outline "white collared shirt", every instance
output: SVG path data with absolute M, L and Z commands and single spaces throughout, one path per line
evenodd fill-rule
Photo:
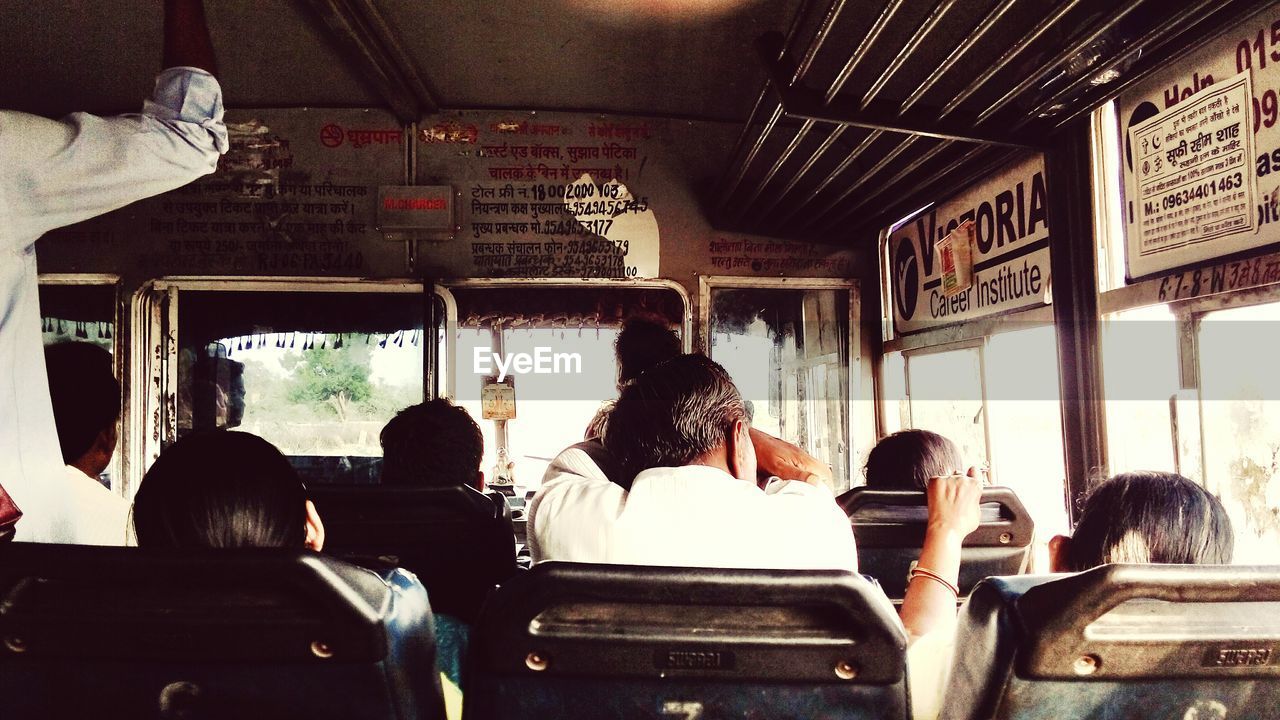
M 850 522 L 827 490 L 797 481 L 775 481 L 764 491 L 717 468 L 699 465 L 655 468 L 637 474 L 629 492 L 609 481 L 597 469 L 593 474 L 587 454 L 573 448 L 555 460 L 530 508 L 530 548 L 534 561 L 553 560 L 622 564 L 728 568 L 857 570 L 857 554 Z
M 55 529 L 56 519 L 71 501 L 57 479 L 64 471 L 47 383 L 40 326 L 35 241 L 44 233 L 181 186 L 215 170 L 218 156 L 228 148 L 220 86 L 210 73 L 194 68 L 168 68 L 157 77 L 154 93 L 140 114 L 103 117 L 78 112 L 57 121 L 21 112 L 0 111 L 0 481 L 24 514 L 16 529 L 16 540 L 58 542 L 64 534 Z
M 130 504 L 76 467 L 67 465 L 63 469 L 63 473 L 53 480 L 58 496 L 65 500 L 55 508 L 50 524 L 50 542 L 84 545 L 125 546 L 130 518 Z

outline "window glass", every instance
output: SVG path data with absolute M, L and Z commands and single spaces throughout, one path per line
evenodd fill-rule
M 526 374 L 512 379 L 517 399 L 516 417 L 506 422 L 507 461 L 514 464 L 507 470 L 515 486 L 523 492 L 537 489 L 549 463 L 561 450 L 582 441 L 587 428 L 604 402 L 616 395 L 616 367 L 613 345 L 618 333 L 618 327 L 583 329 L 526 328 L 501 330 L 504 351 L 514 356 L 522 354 L 534 356 L 541 347 L 555 353 L 578 356 L 572 362 L 573 370 L 581 366 L 582 372 L 553 372 Z M 488 479 L 497 480 L 499 447 L 497 422 L 484 420 L 480 392 L 488 377 L 474 371 L 476 349 L 493 352 L 493 329 L 464 328 L 460 330 L 455 367 L 460 368 L 457 402 L 468 410 L 481 425 L 485 440 L 485 452 L 482 469 Z
M 566 448 L 582 441 L 591 422 L 617 396 L 614 345 L 623 320 L 637 313 L 660 319 L 679 335 L 685 312 L 683 298 L 673 290 L 655 288 L 502 286 L 453 288 L 459 319 L 453 366 L 456 401 L 480 423 L 486 446 L 481 468 L 491 486 L 500 487 L 509 477 L 518 495 L 538 489 L 550 461 Z M 511 371 L 504 380 L 515 388 L 515 418 L 508 420 L 483 418 L 482 389 L 499 375 L 498 362 L 515 363 L 522 357 L 528 357 L 532 369 L 525 372 Z
M 1271 564 L 1280 545 L 1280 377 L 1275 370 L 1279 346 L 1276 333 L 1280 320 L 1280 303 L 1211 312 L 1202 318 L 1198 334 L 1205 486 L 1221 498 L 1231 516 L 1236 536 L 1236 562 Z
M 39 289 L 43 346 L 65 342 L 80 342 L 93 344 L 115 355 L 115 344 L 117 305 L 117 287 L 112 284 L 81 285 L 56 284 L 40 284 Z M 116 447 L 110 463 L 97 478 L 107 489 L 115 489 L 115 479 L 120 477 L 122 433 L 118 433 Z M 121 368 L 116 367 L 117 379 Z
M 61 285 L 43 284 L 39 286 L 43 344 L 48 345 L 60 342 L 88 342 L 99 346 L 114 354 L 114 338 L 116 330 L 116 287 L 112 285 Z
M 988 459 L 980 348 L 972 347 L 962 349 L 911 355 L 907 361 L 910 402 L 911 428 L 933 431 L 952 440 L 958 447 L 965 463 L 977 466 L 986 465 Z
M 883 413 L 884 417 L 885 433 L 890 434 L 910 426 L 910 411 L 907 395 L 905 358 L 901 352 L 890 352 L 883 355 L 881 382 L 881 399 L 884 404 Z M 865 455 L 860 464 L 865 464 Z
M 815 290 L 712 288 L 709 356 L 724 366 L 753 410 L 752 425 L 757 429 L 796 444 L 832 468 L 836 492 L 850 487 L 848 439 L 849 375 L 849 291 L 845 289 L 819 289 Z
M 1102 329 L 1102 353 L 1108 436 L 1108 456 L 1110 471 L 1114 474 L 1136 470 L 1181 471 L 1175 449 L 1171 413 L 1175 412 L 1179 390 L 1177 322 L 1167 306 L 1160 305 L 1126 311 L 1106 316 Z M 1183 474 L 1198 476 L 1198 469 Z
M 179 297 L 178 435 L 197 429 L 226 428 L 253 432 L 278 446 L 308 482 L 377 482 L 381 465 L 380 430 L 398 410 L 423 401 L 422 296 L 412 293 L 237 292 L 184 291 Z
M 1037 536 L 1043 545 L 1050 536 L 1067 532 L 1065 463 L 1063 450 L 1058 368 L 1055 329 L 1051 326 L 1041 326 L 993 335 L 988 339 L 985 353 L 990 435 L 993 456 L 992 483 L 1012 488 L 1026 506 L 1037 526 Z

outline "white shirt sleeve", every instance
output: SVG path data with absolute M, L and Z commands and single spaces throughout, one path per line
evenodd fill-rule
M 140 113 L 106 117 L 77 112 L 58 121 L 18 112 L 0 113 L 0 183 L 4 181 L 12 232 L 2 235 L 25 243 L 52 229 L 65 226 L 181 186 L 215 170 L 218 156 L 229 148 L 220 85 L 211 74 L 193 67 L 167 68 L 157 77 L 154 92 Z
M 764 490 L 778 510 L 785 511 L 796 529 L 806 528 L 809 540 L 805 549 L 809 566 L 847 569 L 853 572 L 858 572 L 857 548 L 849 518 L 839 506 L 828 488 L 796 480 L 774 480 Z
M 528 507 L 527 541 L 532 561 L 557 560 L 600 562 L 606 553 L 605 527 L 616 515 L 626 494 L 621 487 L 610 481 L 586 452 L 575 445 L 561 452 L 548 467 L 539 490 Z

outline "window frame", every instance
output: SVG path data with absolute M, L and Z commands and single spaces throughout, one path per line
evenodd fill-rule
M 437 283 L 422 280 L 313 277 L 259 277 L 168 276 L 144 282 L 134 294 L 131 303 L 130 357 L 140 359 L 130 363 L 129 401 L 132 411 L 125 426 L 127 442 L 123 485 L 126 498 L 132 497 L 147 470 L 162 450 L 177 437 L 176 385 L 178 374 L 178 344 L 177 331 L 182 291 L 215 292 L 341 293 L 422 295 L 426 286 L 431 285 L 435 296 L 442 299 L 445 310 L 445 356 L 451 356 L 456 338 L 456 305 L 452 296 Z M 431 381 L 438 369 L 430 367 L 430 355 L 424 347 L 424 400 L 435 394 Z M 451 388 L 451 369 L 446 363 L 443 387 Z
M 630 289 L 665 289 L 675 291 L 682 305 L 681 341 L 683 353 L 692 352 L 692 321 L 690 309 L 690 300 L 687 290 L 675 281 L 663 279 L 591 278 L 461 278 L 455 277 L 436 280 L 436 287 L 447 295 L 452 319 L 449 332 L 450 343 L 445 346 L 451 358 L 454 352 L 453 340 L 456 336 L 457 322 L 457 306 L 451 291 L 458 288 L 479 289 L 493 289 L 517 287 L 532 287 L 549 289 L 562 288 L 603 287 Z M 493 422 L 496 447 L 493 452 L 510 449 L 506 420 L 487 420 L 476 418 L 477 422 Z M 456 398 L 456 373 L 448 373 L 446 397 L 452 400 Z M 492 336 L 493 351 L 502 354 L 504 338 L 499 333 Z
M 1170 423 L 1177 471 L 1203 484 L 1207 481 L 1203 429 L 1204 410 L 1201 390 L 1198 343 L 1200 323 L 1204 316 L 1215 311 L 1280 302 L 1280 281 L 1251 287 L 1184 299 L 1162 300 L 1160 296 L 1168 278 L 1181 273 L 1169 273 L 1125 284 L 1125 242 L 1123 169 L 1120 164 L 1122 133 L 1115 111 L 1115 101 L 1110 101 L 1092 113 L 1093 136 L 1091 165 L 1094 182 L 1095 233 L 1099 261 L 1098 276 L 1098 312 L 1101 323 L 1117 313 L 1149 307 L 1166 306 L 1175 319 L 1178 342 L 1176 360 L 1179 378 L 1177 402 L 1170 405 Z M 1210 268 L 1230 259 L 1222 258 L 1197 264 L 1186 271 Z M 1192 418 L 1178 411 L 1189 400 L 1195 400 L 1196 408 Z M 1194 437 L 1194 443 L 1185 442 L 1185 437 Z M 1269 253 L 1263 251 L 1255 254 L 1261 258 Z
M 117 446 L 109 467 L 113 481 L 111 492 L 127 499 L 132 495 L 126 492 L 130 484 L 126 475 L 130 443 L 130 385 L 123 374 L 130 364 L 125 351 L 130 348 L 125 338 L 127 331 L 124 324 L 122 276 L 110 273 L 40 273 L 38 277 L 38 285 L 57 286 L 96 286 L 111 287 L 113 294 L 112 371 L 121 384 L 121 413 Z
M 846 399 L 847 437 L 841 439 L 846 445 L 846 476 L 853 485 L 856 478 L 857 459 L 874 444 L 880 415 L 874 391 L 876 384 L 865 369 L 872 363 L 863 364 L 863 358 L 869 355 L 863 345 L 863 330 L 861 326 L 861 284 L 858 279 L 822 277 L 807 278 L 791 277 L 754 277 L 714 275 L 700 275 L 698 293 L 698 336 L 699 348 L 710 357 L 710 337 L 711 293 L 718 289 L 825 290 L 844 291 L 848 293 L 848 335 L 846 339 L 849 349 L 847 384 L 850 396 Z

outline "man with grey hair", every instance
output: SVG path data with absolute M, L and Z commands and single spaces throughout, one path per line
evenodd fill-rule
M 776 481 L 762 491 L 756 484 L 756 460 L 745 402 L 723 368 L 702 355 L 683 355 L 653 367 L 625 386 L 609 418 L 603 444 L 630 480 L 629 491 L 607 479 L 563 473 L 547 479 L 535 499 L 537 519 L 529 536 L 533 559 L 646 565 L 857 570 L 856 550 L 850 523 L 822 482 Z

